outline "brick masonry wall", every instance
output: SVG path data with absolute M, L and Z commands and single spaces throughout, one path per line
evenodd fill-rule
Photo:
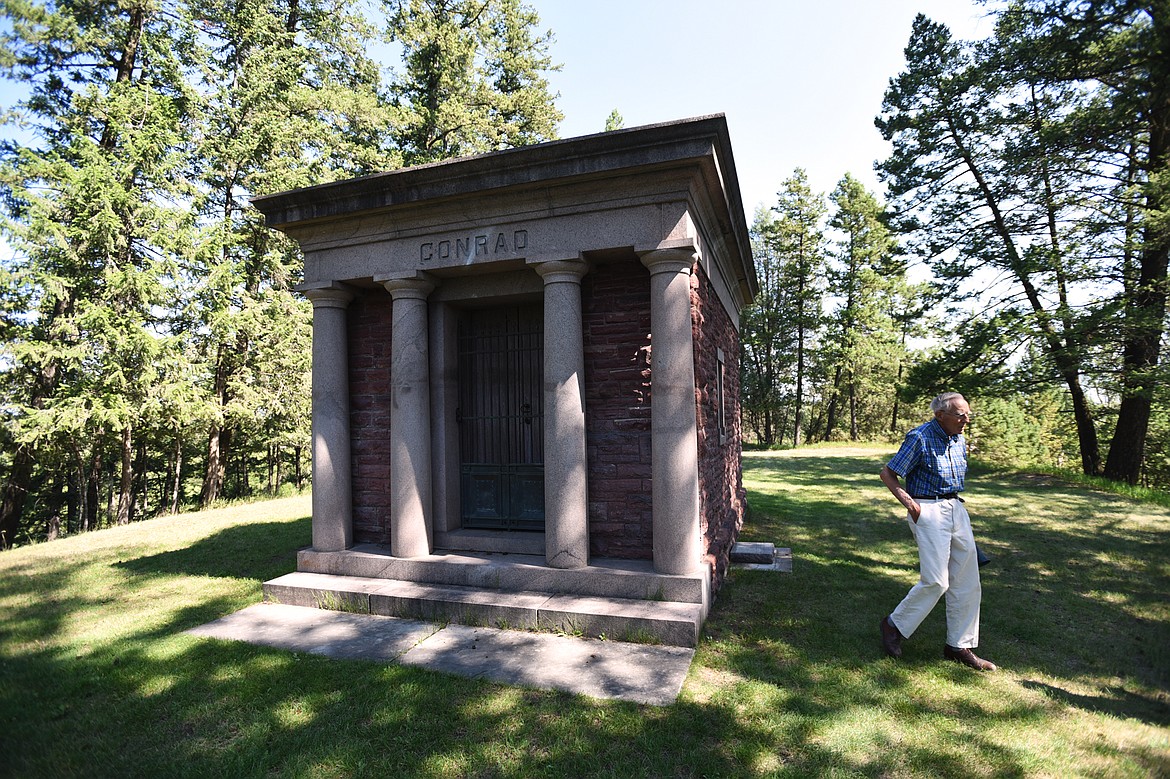
M 354 538 L 357 543 L 389 543 L 390 483 L 390 419 L 391 297 L 382 290 L 360 292 L 349 305 L 348 317 L 352 490 Z
M 641 262 L 632 261 L 599 265 L 582 279 L 582 308 L 584 348 L 587 454 L 590 471 L 588 481 L 590 554 L 594 556 L 633 559 L 652 558 L 651 453 L 651 433 L 649 389 L 650 275 Z
M 720 302 L 710 281 L 700 267 L 691 277 L 692 319 L 695 359 L 701 527 L 705 546 L 705 559 L 712 568 L 713 588 L 717 590 L 725 578 L 730 559 L 730 552 L 743 525 L 746 503 L 746 492 L 742 484 L 739 360 L 739 337 L 732 321 Z M 722 441 L 719 427 L 718 350 L 723 352 L 725 420 L 724 436 Z
M 632 559 L 652 559 L 652 525 L 649 271 L 637 261 L 600 265 L 584 277 L 582 286 L 589 505 L 590 555 Z M 701 268 L 691 277 L 692 317 L 695 356 L 701 522 L 706 558 L 718 587 L 725 575 L 731 547 L 743 523 L 745 496 L 740 469 L 739 336 Z M 354 538 L 359 543 L 389 544 L 390 479 L 389 466 L 391 298 L 378 290 L 358 293 L 348 310 Z M 721 444 L 718 426 L 717 349 L 724 351 L 727 438 Z

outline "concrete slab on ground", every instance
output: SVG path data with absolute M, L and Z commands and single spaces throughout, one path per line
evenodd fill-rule
M 188 631 L 194 635 L 240 641 L 259 645 L 344 659 L 364 659 L 392 663 L 440 629 L 439 625 L 417 621 L 388 618 L 308 607 L 260 603 Z
M 791 573 L 793 569 L 793 558 L 791 548 L 775 548 L 771 562 L 762 563 L 752 562 L 732 562 L 732 567 L 745 570 L 764 570 Z
M 339 658 L 392 662 L 463 676 L 528 687 L 559 690 L 604 699 L 618 699 L 659 706 L 671 705 L 678 697 L 695 651 L 686 647 L 639 644 L 459 625 L 440 625 L 406 619 L 262 602 L 187 632 L 193 634 Z

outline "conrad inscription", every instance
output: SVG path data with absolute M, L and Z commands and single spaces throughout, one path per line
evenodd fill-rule
M 500 255 L 513 255 L 521 252 L 528 247 L 528 230 L 515 230 L 510 232 L 501 231 L 420 243 L 420 262 L 441 261 L 453 259 L 469 262 L 479 258 Z

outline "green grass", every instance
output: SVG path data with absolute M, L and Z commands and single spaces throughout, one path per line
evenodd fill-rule
M 940 659 L 944 630 L 942 605 L 906 645 L 901 663 L 881 656 L 875 627 L 915 579 L 915 551 L 896 504 L 875 476 L 887 451 L 853 447 L 748 454 L 744 464 L 753 514 L 741 538 L 793 547 L 794 572 L 734 571 L 720 592 L 679 703 L 664 709 L 515 688 L 415 669 L 325 658 L 193 637 L 183 631 L 260 600 L 260 582 L 295 568 L 295 550 L 309 542 L 308 500 L 295 498 L 157 520 L 0 553 L 0 776 L 430 777 L 721 776 L 1160 776 L 1170 769 L 1170 510 L 1041 476 L 974 467 L 968 501 L 980 542 L 996 560 L 985 570 L 982 653 L 1002 666 L 996 674 L 979 674 Z

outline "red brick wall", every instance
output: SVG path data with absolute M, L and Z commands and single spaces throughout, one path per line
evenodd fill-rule
M 650 278 L 648 270 L 633 257 L 627 262 L 599 265 L 582 280 L 587 454 L 590 471 L 588 480 L 590 555 L 643 560 L 652 558 L 651 449 L 648 354 L 650 326 Z
M 354 538 L 357 543 L 389 543 L 390 483 L 390 419 L 391 297 L 385 291 L 376 290 L 360 292 L 349 305 L 348 318 L 352 491 Z
M 650 272 L 634 260 L 600 265 L 582 279 L 589 504 L 590 555 L 634 559 L 652 559 L 652 493 L 649 347 L 650 341 Z M 691 287 L 695 358 L 701 522 L 707 561 L 712 565 L 716 587 L 725 576 L 730 550 L 743 521 L 745 500 L 740 471 L 739 336 L 701 268 L 692 276 Z M 354 537 L 357 543 L 389 543 L 389 466 L 391 298 L 382 291 L 359 292 L 348 311 Z M 727 440 L 720 444 L 717 402 L 717 348 L 724 352 Z
M 705 544 L 706 560 L 712 567 L 714 588 L 719 588 L 726 574 L 731 549 L 743 524 L 746 500 L 741 471 L 741 435 L 739 393 L 739 336 L 731 319 L 717 297 L 710 281 L 700 267 L 691 278 L 692 322 L 695 350 L 695 361 L 701 527 Z M 724 371 L 725 437 L 721 443 L 718 412 L 718 349 L 723 351 Z
M 644 559 L 652 559 L 650 373 L 647 361 L 650 329 L 649 273 L 640 263 L 634 262 L 599 266 L 582 281 L 589 478 L 590 555 Z M 706 560 L 711 567 L 716 588 L 726 575 L 731 548 L 743 523 L 746 497 L 740 469 L 739 340 L 737 331 L 701 267 L 691 279 L 692 315 L 695 360 L 701 526 Z M 720 440 L 718 412 L 718 350 L 724 355 L 725 441 Z

